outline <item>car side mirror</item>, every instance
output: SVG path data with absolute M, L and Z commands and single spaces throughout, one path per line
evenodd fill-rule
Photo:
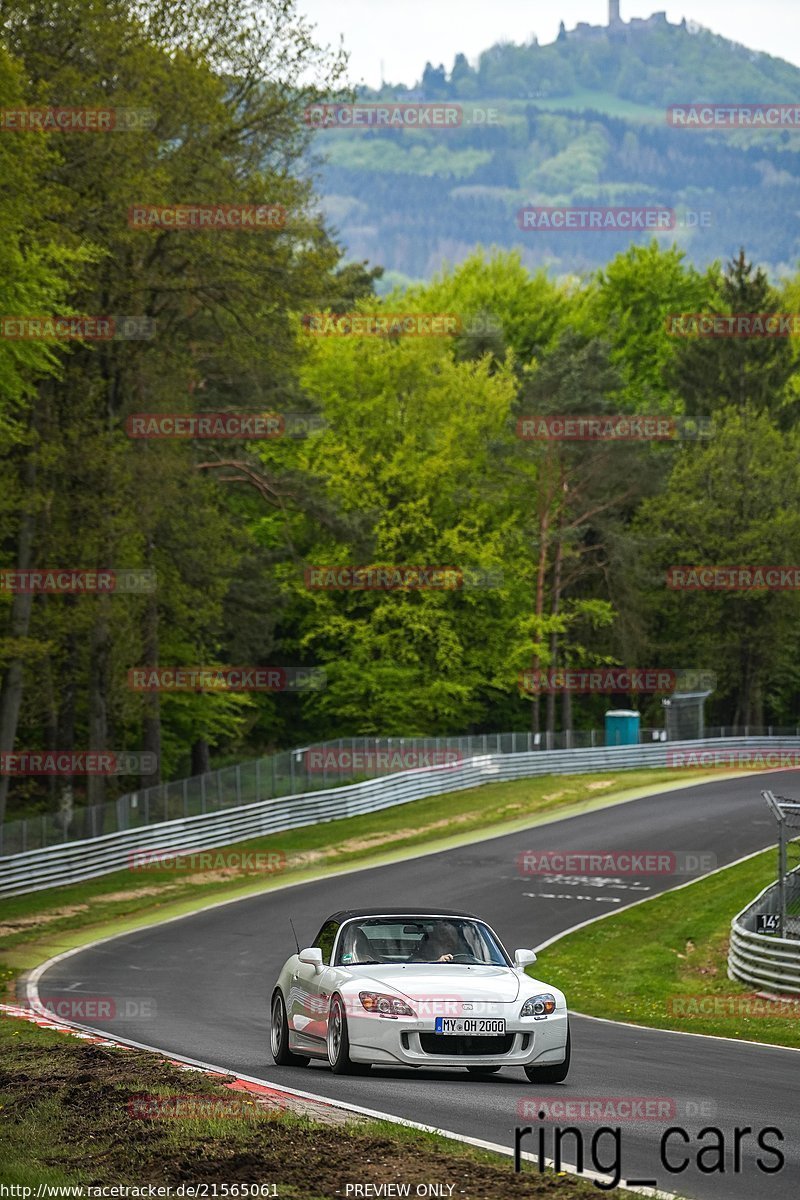
M 537 955 L 533 950 L 523 948 L 515 950 L 514 961 L 515 967 L 522 969 L 529 965 L 534 964 L 537 960 Z
M 317 970 L 321 970 L 323 966 L 323 961 L 322 950 L 316 947 L 304 948 L 299 952 L 298 957 L 300 963 L 312 966 Z

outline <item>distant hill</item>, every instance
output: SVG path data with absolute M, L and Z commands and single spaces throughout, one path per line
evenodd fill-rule
M 733 254 L 741 244 L 774 274 L 795 270 L 800 251 L 800 130 L 699 132 L 670 128 L 665 117 L 667 105 L 694 102 L 797 102 L 800 97 L 800 69 L 779 59 L 750 50 L 690 23 L 671 25 L 660 15 L 612 29 L 579 25 L 549 46 L 498 44 L 483 52 L 475 69 L 459 54 L 450 73 L 428 64 L 416 87 L 390 86 L 361 93 L 360 100 L 455 101 L 464 107 L 464 126 L 436 131 L 326 129 L 315 138 L 314 149 L 326 159 L 320 178 L 323 207 L 351 256 L 385 265 L 391 277 L 428 278 L 444 261 L 457 262 L 478 244 L 520 248 L 529 266 L 546 265 L 559 275 L 596 268 L 630 243 L 631 235 L 607 232 L 520 232 L 515 215 L 523 205 L 657 205 L 706 213 L 707 226 L 685 227 L 660 235 L 683 246 L 698 266 Z M 467 124 L 473 107 L 497 109 L 497 125 Z
M 690 22 L 674 26 L 659 14 L 614 28 L 581 26 L 547 46 L 499 44 L 481 54 L 477 70 L 471 68 L 463 55 L 458 55 L 451 75 L 447 78 L 442 68 L 427 66 L 420 86 L 430 98 L 474 99 L 477 95 L 525 99 L 568 96 L 581 89 L 600 90 L 639 104 L 659 106 L 691 99 L 724 102 L 737 98 L 746 101 L 796 101 L 800 70 L 782 60 L 743 47 Z

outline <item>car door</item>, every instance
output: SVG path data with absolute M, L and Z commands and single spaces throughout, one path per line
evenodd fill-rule
M 298 1037 L 309 1040 L 313 1044 L 325 1041 L 327 1033 L 327 1018 L 330 992 L 331 960 L 332 949 L 339 926 L 338 922 L 330 921 L 323 926 L 312 945 L 320 949 L 323 957 L 323 971 L 317 971 L 313 966 L 295 961 L 288 1010 L 289 1025 Z

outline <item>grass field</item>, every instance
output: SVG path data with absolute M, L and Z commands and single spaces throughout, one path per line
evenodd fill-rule
M 637 121 L 666 123 L 666 115 L 663 109 L 643 105 L 626 100 L 609 93 L 587 89 L 577 89 L 573 92 L 564 96 L 544 98 L 536 97 L 529 101 L 513 102 L 525 106 L 532 104 L 539 108 L 549 111 L 556 110 L 578 112 L 593 110 L 612 116 Z M 508 100 L 494 102 L 497 109 L 511 108 Z
M 583 1013 L 648 1026 L 762 1042 L 800 1048 L 800 1004 L 774 1007 L 757 1000 L 753 989 L 727 978 L 727 953 L 731 918 L 776 877 L 776 852 L 773 848 L 678 890 L 651 899 L 574 932 L 541 952 L 538 967 L 549 981 L 565 990 L 570 1008 Z

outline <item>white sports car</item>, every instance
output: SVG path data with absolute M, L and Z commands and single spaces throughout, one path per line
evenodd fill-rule
M 407 909 L 372 909 L 335 912 L 323 925 L 312 945 L 287 959 L 274 988 L 271 1005 L 271 1050 L 277 1065 L 307 1065 L 311 1058 L 327 1060 L 336 1075 L 368 1071 L 371 1064 L 464 1067 L 474 1074 L 490 1074 L 505 1066 L 522 1066 L 529 1080 L 542 1085 L 564 1081 L 570 1066 L 570 1031 L 564 993 L 525 974 L 525 967 L 537 960 L 533 950 L 517 949 L 512 961 L 496 934 L 482 920 L 464 913 Z

